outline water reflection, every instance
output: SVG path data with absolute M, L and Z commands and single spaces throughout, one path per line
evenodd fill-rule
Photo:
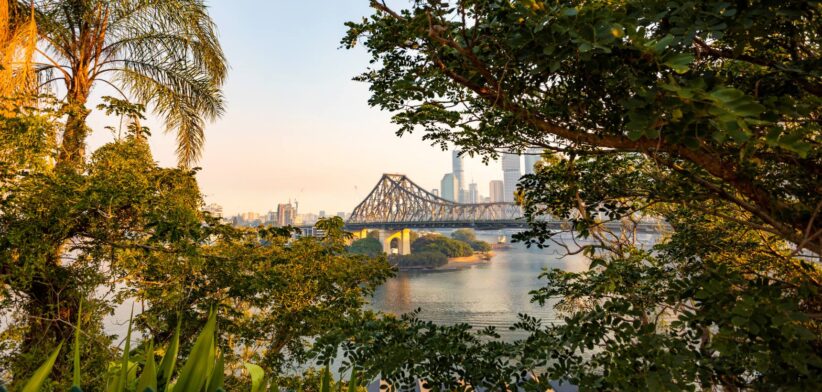
M 539 318 L 546 322 L 557 322 L 561 320 L 554 314 L 550 303 L 543 307 L 531 302 L 530 292 L 544 285 L 538 278 L 542 270 L 555 268 L 577 272 L 587 270 L 590 261 L 582 255 L 563 256 L 553 249 L 528 249 L 516 243 L 511 249 L 499 251 L 489 263 L 470 267 L 465 269 L 433 272 L 403 272 L 388 281 L 377 290 L 371 304 L 373 309 L 396 314 L 406 313 L 421 307 L 421 318 L 442 324 L 467 323 L 477 327 L 495 326 L 506 339 L 516 338 L 520 334 L 510 332 L 507 328 L 517 321 L 517 315 L 522 312 Z M 486 241 L 494 240 L 490 234 Z

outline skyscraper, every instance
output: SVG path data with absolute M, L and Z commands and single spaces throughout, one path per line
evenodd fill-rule
M 473 203 L 471 204 L 479 203 L 480 201 L 479 193 L 477 184 L 473 182 L 469 184 L 468 189 L 467 195 L 468 203 Z
M 503 181 L 499 180 L 494 180 L 489 183 L 489 188 L 490 202 L 504 202 L 504 185 Z
M 514 202 L 514 193 L 516 190 L 516 185 L 521 176 L 520 165 L 520 156 L 517 154 L 512 154 L 504 153 L 502 156 L 502 162 L 504 186 L 504 190 L 503 201 L 508 202 Z
M 458 194 L 457 181 L 455 175 L 452 173 L 446 173 L 441 181 L 441 198 L 451 201 L 457 201 Z
M 543 150 L 539 148 L 532 148 L 527 148 L 524 158 L 525 170 L 525 174 L 534 174 L 534 167 L 537 162 L 541 160 L 541 155 Z
M 465 202 L 465 197 L 464 166 L 464 162 L 463 158 L 458 155 L 459 151 L 455 150 L 452 153 L 452 171 L 457 183 L 455 194 L 454 192 L 455 197 L 454 201 L 461 202 Z
M 295 207 L 290 203 L 284 204 L 278 204 L 277 211 L 277 226 L 285 226 L 294 225 L 297 212 Z

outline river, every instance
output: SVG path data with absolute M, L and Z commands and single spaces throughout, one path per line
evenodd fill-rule
M 527 249 L 524 245 L 514 243 L 509 249 L 497 250 L 495 255 L 489 262 L 455 270 L 400 272 L 377 289 L 370 305 L 372 309 L 400 315 L 421 308 L 419 318 L 441 324 L 467 323 L 478 328 L 494 326 L 506 341 L 520 336 L 507 328 L 517 321 L 517 315 L 522 312 L 541 319 L 544 323 L 561 321 L 549 303 L 542 307 L 532 302 L 529 292 L 543 286 L 544 282 L 537 278 L 544 269 L 560 269 L 568 271 L 585 271 L 590 261 L 582 255 L 562 256 L 558 249 Z M 478 238 L 490 242 L 495 241 L 497 233 L 479 233 Z

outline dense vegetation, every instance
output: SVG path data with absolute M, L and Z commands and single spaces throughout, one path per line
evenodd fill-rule
M 383 254 L 383 247 L 379 240 L 371 237 L 366 237 L 368 238 L 358 239 L 352 242 L 348 247 L 348 251 L 354 254 L 359 254 L 368 256 L 373 257 Z
M 476 237 L 476 233 L 471 229 L 458 229 L 451 233 L 451 238 L 460 241 L 467 243 L 471 247 L 473 251 L 478 252 L 487 252 L 492 249 L 491 245 L 484 241 L 478 240 Z
M 517 194 L 531 228 L 517 238 L 529 245 L 563 247 L 569 253 L 583 253 L 593 259 L 588 272 L 545 271 L 543 288 L 531 294 L 536 302 L 553 305 L 565 320 L 554 325 L 525 315 L 515 327 L 529 334 L 528 340 L 502 343 L 492 328 L 473 336 L 468 325 L 439 326 L 407 316 L 354 325 L 349 336 L 327 341 L 334 348 L 340 341 L 352 357 L 367 358 L 366 366 L 405 386 L 416 376 L 449 389 L 467 385 L 497 389 L 523 382 L 523 370 L 538 373 L 542 390 L 551 379 L 566 379 L 586 390 L 814 390 L 822 384 L 822 271 L 818 260 L 822 249 L 822 149 L 822 66 L 822 7 L 818 1 L 627 1 L 617 2 L 506 0 L 417 1 L 402 10 L 372 0 L 373 15 L 351 24 L 343 45 L 365 45 L 374 66 L 357 78 L 371 85 L 371 105 L 393 112 L 400 134 L 423 131 L 423 138 L 443 147 L 452 144 L 465 153 L 494 159 L 501 148 L 517 151 L 536 146 L 547 151 L 536 173 L 522 179 Z M 664 218 L 664 234 L 653 250 L 637 246 L 637 222 Z M 546 215 L 570 220 L 571 234 L 587 240 L 580 244 L 561 241 L 544 221 Z
M 375 65 L 357 79 L 370 83 L 372 105 L 394 112 L 401 134 L 419 129 L 429 141 L 490 159 L 503 149 L 516 151 L 536 146 L 546 151 L 535 173 L 520 181 L 517 197 L 531 229 L 517 237 L 532 247 L 554 246 L 592 258 L 589 271 L 545 271 L 532 300 L 554 307 L 564 322 L 551 323 L 524 315 L 514 327 L 528 338 L 506 343 L 492 327 L 475 333 L 469 325 L 440 326 L 417 319 L 415 315 L 385 316 L 363 311 L 364 298 L 392 273 L 386 260 L 347 252 L 348 235 L 338 217 L 318 222 L 326 237 L 293 239 L 291 228 L 235 229 L 204 213 L 195 170 L 187 169 L 201 147 L 203 120 L 219 115 L 226 64 L 202 1 L 0 1 L 0 100 L 0 316 L 7 321 L 0 332 L 0 375 L 14 391 L 42 381 L 47 389 L 116 390 L 150 372 L 155 346 L 189 359 L 168 383 L 197 383 L 190 390 L 250 387 L 239 370 L 252 361 L 277 378 L 283 369 L 312 359 L 325 364 L 342 353 L 370 379 L 380 374 L 397 386 L 410 386 L 417 378 L 446 391 L 472 388 L 545 390 L 551 380 L 567 380 L 587 390 L 817 390 L 822 383 L 822 187 L 822 104 L 822 7 L 818 1 L 681 2 L 634 0 L 618 2 L 507 0 L 418 1 L 399 11 L 373 0 L 374 15 L 349 25 L 344 45 L 364 44 Z M 102 81 L 120 86 L 136 100 L 107 98 L 98 108 L 123 120 L 116 140 L 87 155 L 84 151 L 90 87 Z M 180 168 L 162 168 L 153 161 L 142 122 L 145 107 L 155 108 L 179 135 Z M 128 299 L 140 305 L 132 327 L 148 338 L 133 349 L 102 332 L 103 317 Z M 420 236 L 411 250 L 457 257 L 474 253 L 463 231 L 454 237 Z M 662 218 L 663 237 L 651 250 L 637 245 L 638 222 Z M 543 220 L 547 216 L 566 219 L 580 244 L 565 242 Z M 41 81 L 65 83 L 66 99 L 39 95 Z M 52 71 L 59 77 L 38 80 L 34 74 Z M 37 51 L 55 55 L 37 65 Z M 201 377 L 188 377 L 196 363 Z M 528 371 L 540 378 L 524 381 Z
M 448 256 L 438 251 L 422 251 L 418 252 L 415 252 L 408 255 L 394 255 L 389 258 L 389 262 L 401 268 L 434 268 L 442 266 L 448 263 Z
M 439 234 L 426 234 L 421 236 L 412 243 L 411 248 L 412 253 L 421 252 L 429 252 L 440 253 L 448 257 L 463 257 L 472 255 L 473 251 L 468 243 L 450 238 Z
M 339 217 L 317 222 L 325 237 L 294 239 L 292 228 L 234 228 L 202 211 L 203 202 L 196 179 L 197 169 L 158 167 L 146 142 L 151 132 L 141 124 L 148 103 L 159 110 L 181 135 L 181 164 L 196 158 L 198 128 L 209 115 L 208 101 L 218 113 L 221 106 L 219 86 L 225 67 L 204 5 L 198 1 L 36 2 L 32 4 L 2 1 L 0 5 L 0 90 L 0 281 L 0 378 L 12 390 L 22 390 L 48 357 L 51 369 L 45 390 L 69 390 L 76 372 L 84 375 L 79 386 L 86 390 L 109 390 L 113 384 L 107 372 L 122 363 L 137 364 L 143 373 L 147 371 L 147 350 L 168 346 L 179 327 L 179 349 L 171 360 L 197 352 L 196 333 L 205 326 L 211 308 L 220 323 L 212 345 L 223 353 L 226 389 L 232 390 L 249 381 L 238 372 L 246 362 L 255 362 L 275 378 L 281 378 L 284 370 L 308 361 L 311 341 L 347 318 L 360 319 L 364 298 L 392 272 L 384 259 L 349 254 L 344 248 L 349 238 Z M 96 107 L 113 118 L 115 139 L 87 156 L 84 151 L 86 105 L 73 92 L 63 99 L 40 95 L 34 74 L 48 67 L 59 72 L 70 71 L 78 93 L 88 93 L 95 76 L 112 65 L 125 76 L 116 78 L 137 102 L 107 97 Z M 122 336 L 110 336 L 103 331 L 104 317 L 120 304 L 135 303 L 134 330 L 147 338 L 137 347 L 122 346 Z M 69 66 L 36 65 L 35 50 L 56 50 Z M 109 61 L 101 68 L 85 69 L 86 54 L 101 50 Z

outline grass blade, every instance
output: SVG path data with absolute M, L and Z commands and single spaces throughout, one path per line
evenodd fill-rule
M 61 342 L 49 357 L 45 363 L 39 367 L 21 390 L 21 392 L 38 392 L 47 379 L 57 358 L 62 347 L 63 343 Z
M 157 389 L 157 375 L 154 357 L 153 342 L 149 342 L 148 348 L 146 352 L 145 363 L 143 370 L 138 380 L 136 392 L 144 392 L 148 387 L 155 392 Z
M 181 322 L 182 317 L 178 317 L 177 325 L 175 331 L 163 357 L 157 373 L 158 379 L 158 386 L 163 387 L 169 386 L 176 364 L 177 357 L 179 350 L 179 345 Z M 166 390 L 170 390 L 170 388 L 165 388 Z
M 264 370 L 260 366 L 246 362 L 245 366 L 248 371 L 252 381 L 251 392 L 260 392 L 264 390 L 263 382 L 265 375 Z
M 122 360 L 121 361 L 121 366 L 119 370 L 119 376 L 116 382 L 114 390 L 116 392 L 124 392 L 128 384 L 129 365 L 130 347 L 132 330 L 133 316 L 133 304 L 130 317 L 129 324 L 125 341 Z
M 224 357 L 221 353 L 217 359 L 217 361 L 211 375 L 206 392 L 216 392 L 223 388 L 224 382 Z
M 213 367 L 215 360 L 214 338 L 216 327 L 216 312 L 212 311 L 210 316 L 206 325 L 197 338 L 189 356 L 182 368 L 174 388 L 175 391 L 200 391 L 206 384 L 208 380 L 209 372 Z
M 82 300 L 79 305 L 77 318 L 77 322 L 75 327 L 75 331 L 73 353 L 73 378 L 72 385 L 75 386 L 80 387 L 81 380 L 80 361 L 80 339 L 81 327 L 82 305 Z

